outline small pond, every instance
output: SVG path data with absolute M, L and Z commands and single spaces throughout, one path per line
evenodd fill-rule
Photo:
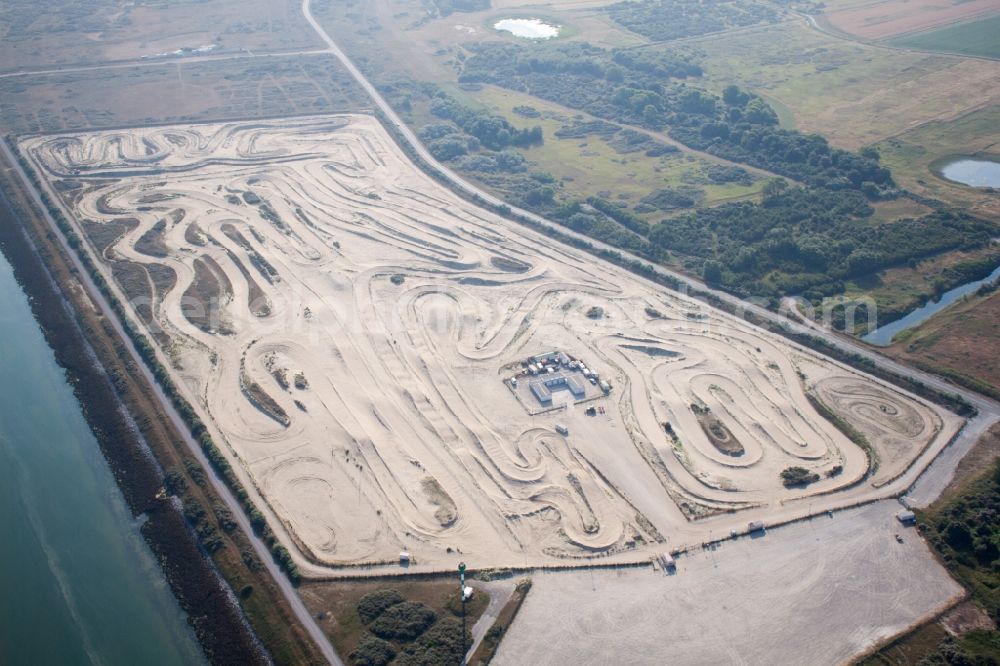
M 494 29 L 502 31 L 506 31 L 518 37 L 530 39 L 550 39 L 558 36 L 560 31 L 561 26 L 550 24 L 540 19 L 532 18 L 510 18 L 500 20 L 493 25 Z
M 985 187 L 1000 188 L 1000 162 L 989 159 L 968 157 L 957 157 L 935 168 L 936 172 L 948 180 L 974 187 Z

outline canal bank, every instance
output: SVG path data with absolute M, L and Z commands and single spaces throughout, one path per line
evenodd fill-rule
M 269 645 L 301 654 L 309 649 L 298 637 L 284 638 L 297 630 L 283 618 L 285 608 L 258 560 L 243 555 L 246 539 L 238 529 L 220 539 L 223 546 L 211 558 L 200 543 L 202 531 L 196 534 L 185 518 L 189 510 L 205 517 L 214 505 L 210 493 L 196 488 L 186 494 L 185 506 L 163 492 L 163 466 L 178 471 L 185 484 L 192 482 L 175 447 L 182 441 L 112 327 L 96 308 L 79 283 L 79 277 L 51 231 L 33 211 L 19 184 L 5 177 L 0 195 L 0 245 L 26 298 L 36 324 L 75 397 L 80 411 L 95 439 L 128 510 L 128 523 L 139 530 L 209 660 L 215 663 L 268 664 L 271 660 L 241 611 L 242 604 L 253 605 L 256 622 L 267 622 Z M 237 590 L 251 582 L 249 595 L 238 602 L 214 565 L 218 562 L 239 581 Z M 218 520 L 199 520 L 199 527 L 219 533 Z
M 966 283 L 945 292 L 939 299 L 930 301 L 924 305 L 912 311 L 903 317 L 878 328 L 862 337 L 864 342 L 877 346 L 885 346 L 890 345 L 895 337 L 904 331 L 916 327 L 950 306 L 965 296 L 974 292 L 984 285 L 1000 280 L 1000 265 L 984 278 Z
M 5 257 L 0 255 L 0 386 L 0 533 L 5 540 L 0 552 L 0 625 L 0 664 L 81 663 L 126 664 L 204 664 L 204 656 L 187 621 L 118 488 L 62 369 L 58 366 Z

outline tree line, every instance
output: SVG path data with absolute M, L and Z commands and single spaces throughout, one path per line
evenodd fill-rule
M 692 85 L 703 74 L 699 64 L 688 56 L 668 51 L 602 49 L 583 43 L 523 46 L 506 43 L 476 44 L 458 79 L 465 84 L 488 83 L 524 92 L 612 121 L 668 132 L 687 146 L 789 178 L 774 178 L 765 185 L 761 203 L 747 201 L 700 209 L 700 196 L 690 187 L 663 188 L 649 193 L 632 211 L 597 197 L 583 202 L 558 202 L 551 184 L 538 183 L 513 195 L 514 201 L 542 212 L 566 226 L 658 263 L 677 255 L 689 269 L 700 271 L 707 281 L 742 296 L 777 297 L 791 292 L 818 298 L 842 292 L 848 280 L 952 250 L 983 248 L 996 233 L 996 225 L 961 211 L 948 210 L 933 201 L 930 214 L 889 222 L 877 221 L 871 202 L 901 196 L 889 170 L 880 165 L 877 151 L 868 149 L 855 153 L 831 147 L 823 137 L 780 128 L 776 114 L 762 98 L 731 85 L 718 95 Z M 671 214 L 652 224 L 635 214 L 657 211 Z M 747 178 L 729 168 L 721 178 Z
M 738 2 L 720 0 L 631 0 L 607 6 L 606 10 L 614 21 L 632 31 L 651 39 L 660 41 L 692 36 L 697 36 L 732 28 L 775 22 L 779 17 L 778 11 L 767 5 L 744 1 Z
M 768 170 L 811 186 L 839 190 L 859 189 L 870 199 L 892 197 L 898 194 L 889 170 L 881 166 L 876 152 L 853 153 L 830 147 L 825 138 L 779 127 L 777 115 L 762 98 L 730 85 L 720 96 L 689 84 L 703 74 L 702 67 L 689 56 L 669 51 L 606 50 L 584 43 L 537 45 L 529 49 L 514 43 L 484 43 L 475 46 L 475 54 L 466 60 L 458 81 L 469 84 L 488 83 L 530 94 L 610 120 L 658 131 L 666 131 L 686 145 L 737 162 Z

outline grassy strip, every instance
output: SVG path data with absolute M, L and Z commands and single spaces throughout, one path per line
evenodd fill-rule
M 1000 619 L 1000 568 L 993 565 L 1000 560 L 1000 517 L 996 511 L 1000 500 L 1000 463 L 996 462 L 944 504 L 935 504 L 924 510 L 917 512 L 921 530 L 940 556 L 945 566 L 970 592 L 973 600 L 995 620 Z M 1000 656 L 1000 642 L 997 647 Z
M 118 395 L 119 400 L 124 403 L 153 454 L 167 474 L 183 505 L 184 516 L 192 527 L 200 545 L 235 594 L 252 629 L 277 663 L 322 663 L 322 657 L 294 616 L 280 590 L 256 557 L 248 536 L 236 527 L 213 487 L 205 482 L 204 471 L 189 454 L 172 422 L 165 414 L 140 369 L 136 366 L 110 321 L 94 311 L 87 297 L 76 291 L 68 291 L 64 296 L 74 302 L 75 313 Z M 75 269 L 41 215 L 32 213 L 33 205 L 27 196 L 22 196 L 18 205 L 19 217 L 59 284 L 75 283 Z M 179 409 L 219 473 L 231 486 L 239 482 L 186 401 Z M 136 347 L 149 362 L 153 349 L 123 315 L 121 308 L 86 254 L 81 252 L 80 257 L 113 305 Z M 235 494 L 254 509 L 250 516 L 256 530 L 271 537 L 272 551 L 279 562 L 283 552 L 290 565 L 290 557 L 283 547 L 279 548 L 262 515 L 247 498 L 241 487 Z M 183 563 L 185 567 L 175 567 L 174 575 L 184 575 L 183 569 L 193 565 L 189 557 L 178 557 L 172 551 L 157 552 L 164 564 Z M 79 248 L 81 241 L 47 198 L 43 198 L 73 246 Z M 169 379 L 161 366 L 150 363 L 154 373 L 162 382 Z M 162 387 L 174 400 L 181 399 L 171 383 Z M 227 594 L 205 595 L 211 585 L 203 583 L 200 596 L 225 598 Z M 124 484 L 122 473 L 115 469 L 120 486 Z M 129 462 L 133 464 L 142 455 L 133 453 Z M 211 629 L 215 619 L 210 617 L 204 623 Z
M 154 347 L 134 323 L 107 283 L 103 275 L 84 249 L 84 242 L 42 186 L 32 166 L 19 152 L 12 139 L 8 137 L 8 143 L 16 155 L 20 165 L 28 175 L 46 207 L 70 246 L 74 250 L 97 287 L 111 306 L 137 351 L 152 372 L 157 382 L 187 425 L 193 438 L 197 441 L 216 472 L 238 499 L 251 520 L 255 533 L 262 538 L 271 550 L 273 557 L 295 584 L 301 579 L 298 570 L 286 548 L 280 544 L 264 517 L 240 482 L 230 464 L 214 442 L 205 425 L 194 409 L 182 394 L 156 355 Z
M 133 516 L 146 516 L 139 531 L 161 566 L 164 576 L 207 656 L 214 663 L 266 663 L 266 656 L 209 560 L 200 549 L 199 541 L 175 503 L 160 492 L 162 473 L 156 461 L 148 453 L 155 440 L 164 434 L 155 420 L 134 418 L 121 409 L 121 395 L 128 387 L 130 378 L 116 367 L 100 362 L 108 349 L 95 338 L 101 324 L 92 309 L 88 318 L 75 315 L 87 310 L 73 309 L 58 284 L 73 284 L 72 274 L 52 259 L 49 247 L 39 245 L 37 253 L 28 235 L 17 191 L 4 182 L 0 219 L 0 246 L 9 258 L 19 284 L 27 295 L 36 321 L 72 389 L 87 422 Z
M 829 421 L 849 439 L 864 451 L 868 462 L 868 470 L 866 476 L 874 475 L 879 466 L 879 460 L 876 451 L 866 437 L 851 424 L 834 412 L 821 400 L 813 394 L 806 392 L 806 396 L 811 406 L 822 416 Z
M 502 639 L 514 620 L 526 598 L 532 584 L 530 578 L 519 581 L 512 596 L 501 610 L 495 622 L 487 632 L 483 640 L 467 662 L 472 666 L 485 666 L 494 658 Z
M 936 617 L 934 621 L 920 625 L 911 631 L 897 638 L 874 653 L 860 660 L 857 666 L 886 666 L 917 665 L 923 659 L 937 651 L 942 642 L 948 638 L 948 634 Z
M 1000 15 L 986 18 L 977 17 L 971 20 L 893 39 L 887 43 L 896 46 L 948 53 L 958 53 L 987 58 L 1000 58 L 1000 46 L 997 41 L 997 35 L 1000 30 Z
M 917 367 L 927 372 L 934 373 L 951 380 L 955 383 L 973 391 L 980 393 L 1000 402 L 1000 389 L 990 384 L 959 372 L 951 368 L 937 365 L 918 360 L 911 360 L 910 362 Z
M 997 538 L 1000 534 L 1000 521 L 995 510 L 1000 500 L 1000 424 L 983 435 L 972 450 L 960 463 L 953 480 L 937 500 L 925 510 L 917 511 L 921 530 L 951 573 L 970 593 L 973 601 L 995 621 L 1000 615 L 1000 573 L 995 563 Z M 862 666 L 909 665 L 935 666 L 939 664 L 1000 664 L 1000 631 L 975 630 L 957 638 L 952 636 L 942 627 L 941 617 L 936 617 L 883 646 L 859 662 Z

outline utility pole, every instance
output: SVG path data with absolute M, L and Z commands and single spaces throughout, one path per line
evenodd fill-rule
M 460 561 L 458 568 L 460 579 L 460 596 L 462 611 L 462 651 L 461 666 L 467 666 L 466 653 L 466 611 L 465 576 L 466 564 Z

